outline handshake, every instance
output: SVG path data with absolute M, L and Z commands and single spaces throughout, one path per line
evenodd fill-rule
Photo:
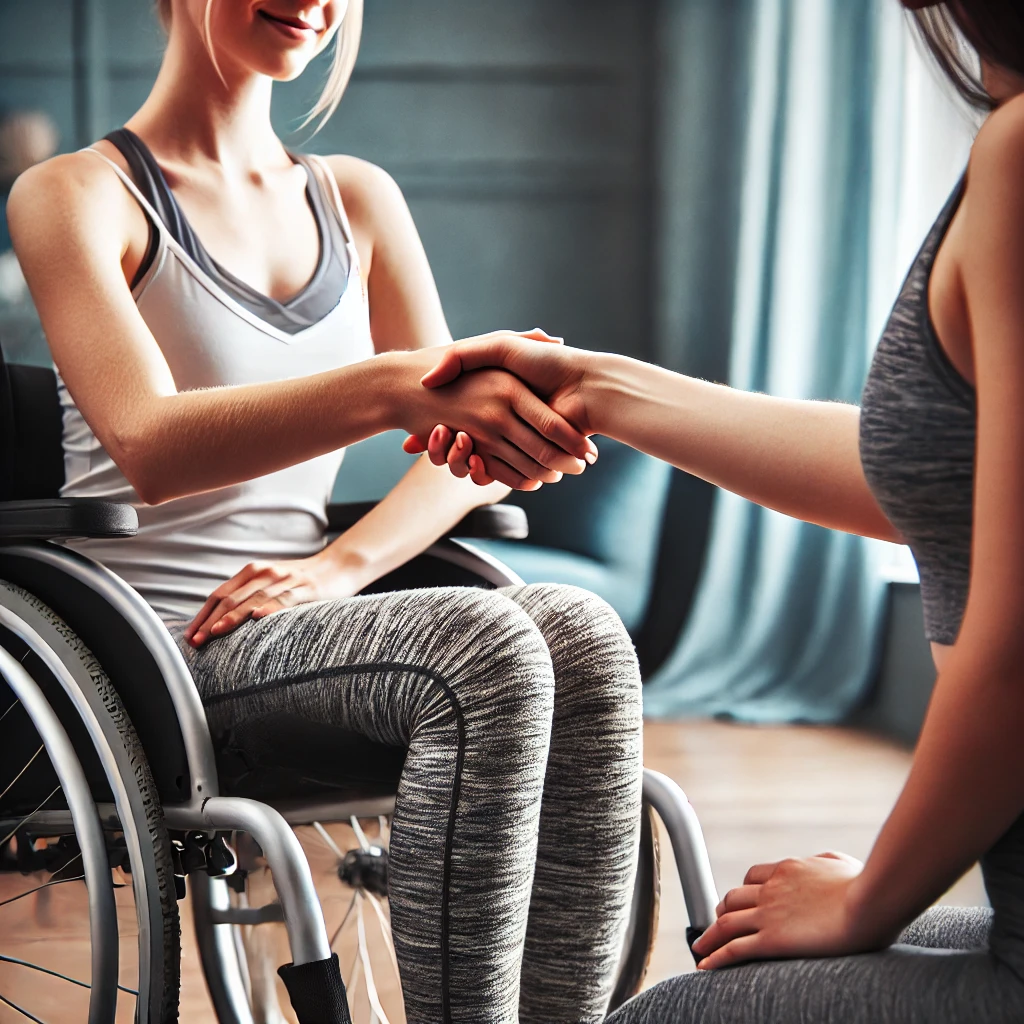
M 448 347 L 409 353 L 421 367 L 424 357 L 436 362 L 419 380 L 399 424 L 410 434 L 402 447 L 411 454 L 427 452 L 432 463 L 483 486 L 497 481 L 518 490 L 535 490 L 545 483 L 557 482 L 564 473 L 578 474 L 597 460 L 597 448 L 588 436 L 598 430 L 593 416 L 594 354 L 562 345 L 561 340 L 536 329 L 526 333 L 498 332 L 458 342 Z

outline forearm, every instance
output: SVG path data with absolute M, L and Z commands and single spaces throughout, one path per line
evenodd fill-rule
M 111 426 L 103 439 L 113 458 L 144 500 L 151 504 L 248 480 L 347 446 L 395 425 L 390 415 L 394 405 L 394 356 L 384 356 L 319 374 L 271 382 L 193 391 L 148 398 L 133 404 L 124 424 Z
M 876 504 L 864 477 L 859 455 L 859 408 L 838 403 L 790 400 L 737 390 L 680 375 L 624 356 L 595 355 L 586 383 L 588 412 L 594 431 L 624 442 L 721 487 L 790 516 L 835 529 L 899 542 L 900 537 Z
M 899 930 L 930 905 L 995 843 L 1024 810 L 1024 702 L 1019 669 L 1009 668 L 984 669 L 963 657 L 950 660 L 950 668 L 940 675 L 907 782 L 878 839 L 852 894 L 858 917 L 884 941 L 891 941 Z
M 328 547 L 324 553 L 357 582 L 357 588 L 361 589 L 424 551 L 474 508 L 502 500 L 509 492 L 509 488 L 496 483 L 483 488 L 475 486 L 469 479 L 456 479 L 444 468 L 434 467 L 426 457 L 421 457 L 380 503 Z

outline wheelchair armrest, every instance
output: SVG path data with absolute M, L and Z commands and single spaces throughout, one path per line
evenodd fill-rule
M 474 509 L 446 533 L 445 537 L 488 539 L 522 540 L 528 536 L 528 523 L 525 511 L 520 507 L 508 504 L 494 504 Z M 328 533 L 340 533 L 350 528 L 375 506 L 377 502 L 358 502 L 360 503 L 331 504 L 327 506 Z
M 138 515 L 133 505 L 88 498 L 55 498 L 9 501 L 0 502 L 0 541 L 47 540 L 78 538 L 116 538 L 134 536 L 138 528 Z

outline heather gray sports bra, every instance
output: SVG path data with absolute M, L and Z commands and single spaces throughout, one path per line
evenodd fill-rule
M 308 179 L 306 195 L 316 223 L 320 245 L 320 255 L 314 275 L 298 294 L 283 303 L 259 292 L 224 268 L 211 257 L 196 235 L 178 203 L 157 161 L 144 141 L 128 128 L 120 128 L 104 136 L 125 158 L 136 186 L 158 214 L 169 234 L 224 291 L 261 319 L 290 334 L 297 333 L 322 319 L 337 303 L 349 278 L 348 238 L 338 216 L 333 213 L 331 198 L 324 195 L 322 183 L 303 156 L 292 154 L 292 158 L 304 168 Z M 133 288 L 146 274 L 156 254 L 157 232 L 151 224 L 149 247 L 132 283 Z
M 941 644 L 953 644 L 958 636 L 969 588 L 976 430 L 976 392 L 951 363 L 938 340 L 928 311 L 928 285 L 936 253 L 962 199 L 964 184 L 962 178 L 934 224 L 908 274 L 873 359 L 863 393 L 860 426 L 860 453 L 865 475 L 882 510 L 910 545 L 919 569 L 926 638 Z

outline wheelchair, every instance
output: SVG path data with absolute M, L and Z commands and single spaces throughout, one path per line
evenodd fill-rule
M 286 1019 L 258 1000 L 240 936 L 269 922 L 284 922 L 292 962 L 279 971 L 299 1024 L 339 1024 L 352 1020 L 346 994 L 363 982 L 370 1022 L 387 1020 L 374 994 L 362 915 L 353 941 L 360 953 L 345 981 L 329 935 L 307 858 L 292 827 L 312 825 L 330 849 L 339 882 L 352 891 L 343 928 L 357 903 L 381 929 L 390 951 L 386 911 L 386 841 L 405 751 L 369 745 L 347 752 L 339 766 L 337 747 L 317 752 L 315 736 L 263 771 L 247 771 L 211 733 L 196 689 L 170 633 L 141 597 L 112 572 L 60 543 L 67 538 L 132 536 L 138 526 L 134 507 L 100 500 L 59 498 L 63 475 L 60 411 L 52 369 L 6 364 L 0 357 L 0 914 L 28 906 L 23 897 L 76 899 L 88 928 L 90 976 L 84 980 L 9 954 L 2 947 L 18 933 L 0 919 L 0 977 L 29 974 L 47 987 L 80 985 L 81 1015 L 50 1018 L 64 1022 L 160 1024 L 178 1019 L 180 964 L 179 901 L 189 898 L 203 973 L 219 1024 L 269 1024 Z M 640 857 L 628 932 L 620 958 L 612 1009 L 640 989 L 657 927 L 660 861 L 655 813 L 666 828 L 682 883 L 692 941 L 713 919 L 717 897 L 700 826 L 681 789 L 665 776 L 645 770 Z M 472 538 L 523 538 L 528 528 L 522 509 L 499 505 L 476 510 L 423 555 L 375 585 L 375 590 L 452 584 L 493 588 L 522 582 L 505 565 L 473 547 Z M 248 900 L 254 857 L 266 862 L 277 897 L 257 906 Z M 139 945 L 137 987 L 123 984 L 118 969 L 123 930 Z M 330 531 L 342 532 L 370 506 L 330 506 Z M 344 851 L 323 825 L 349 821 L 359 843 Z M 13 1007 L 17 1019 L 43 1020 L 5 994 L 0 981 L 0 1018 Z

